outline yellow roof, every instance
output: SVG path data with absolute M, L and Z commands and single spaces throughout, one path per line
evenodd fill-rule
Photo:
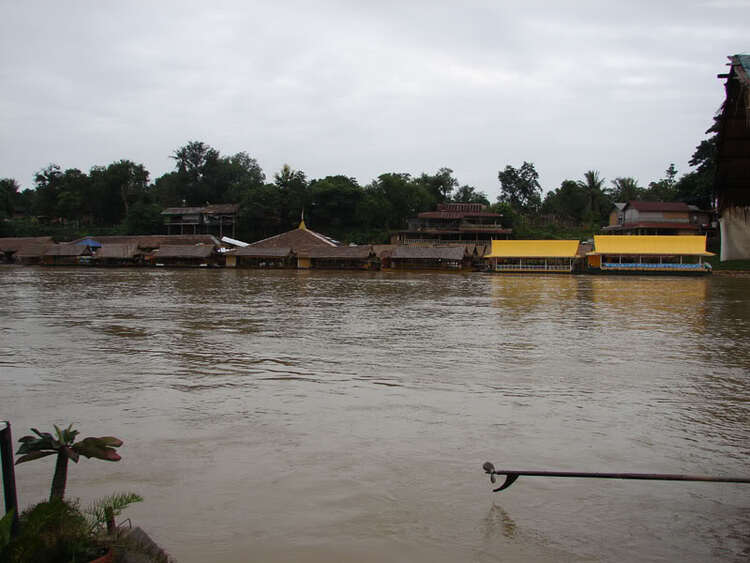
M 491 253 L 485 256 L 485 258 L 516 258 L 531 257 L 538 258 L 559 257 L 563 258 L 568 257 L 576 257 L 579 245 L 579 240 L 492 240 L 492 246 Z
M 706 235 L 594 235 L 594 251 L 589 254 L 626 254 L 649 255 L 694 255 L 710 256 L 714 253 L 706 252 Z

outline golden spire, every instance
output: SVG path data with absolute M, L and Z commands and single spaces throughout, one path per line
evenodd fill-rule
M 298 229 L 302 230 L 306 230 L 306 225 L 304 221 L 304 209 L 302 209 L 301 215 L 301 219 Z

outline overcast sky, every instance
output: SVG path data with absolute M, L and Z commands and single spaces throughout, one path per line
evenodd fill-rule
M 671 161 L 681 173 L 723 100 L 723 83 L 715 75 L 726 71 L 727 55 L 750 51 L 750 0 L 510 1 L 259 1 L 145 2 L 0 0 L 0 177 L 14 177 L 24 188 L 33 187 L 33 174 L 50 163 L 83 170 L 126 158 L 145 165 L 153 179 L 174 168 L 169 155 L 190 140 L 202 140 L 227 156 L 243 150 L 257 159 L 269 178 L 286 163 L 313 178 L 336 174 L 353 176 L 364 185 L 383 172 L 433 172 L 444 165 L 453 169 L 460 182 L 475 186 L 494 199 L 499 190 L 497 172 L 508 164 L 535 163 L 544 190 L 556 188 L 564 178 L 578 179 L 591 168 L 608 178 L 635 176 L 643 185 L 661 177 Z

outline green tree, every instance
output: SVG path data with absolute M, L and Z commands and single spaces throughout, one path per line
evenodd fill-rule
M 161 214 L 162 208 L 156 204 L 143 201 L 138 201 L 129 207 L 128 213 L 125 219 L 125 223 L 127 234 L 132 235 L 146 235 L 155 234 L 163 232 L 164 222 Z
M 577 183 L 579 187 L 585 193 L 585 204 L 583 214 L 584 219 L 591 222 L 598 222 L 603 220 L 608 212 L 611 205 L 603 191 L 603 187 L 605 179 L 600 177 L 598 171 L 594 170 L 589 170 L 584 175 L 584 179 Z
M 267 184 L 246 191 L 241 199 L 238 220 L 238 236 L 249 241 L 256 241 L 283 232 L 280 216 L 281 196 L 279 188 L 274 184 Z
M 35 178 L 36 192 L 34 214 L 40 216 L 46 216 L 52 218 L 60 217 L 57 209 L 58 195 L 61 190 L 63 174 L 58 164 L 51 164 L 35 174 Z
M 538 180 L 539 176 L 533 163 L 524 161 L 520 168 L 515 168 L 509 165 L 503 170 L 498 172 L 498 179 L 501 185 L 501 192 L 498 198 L 498 202 L 508 203 L 516 213 L 535 213 L 541 205 L 541 196 L 542 190 Z
M 606 192 L 611 201 L 616 202 L 625 202 L 642 199 L 644 194 L 644 189 L 638 185 L 637 179 L 630 177 L 618 177 L 611 181 L 612 187 Z
M 418 186 L 424 188 L 432 197 L 437 202 L 441 202 L 450 201 L 453 190 L 457 187 L 459 183 L 457 179 L 453 177 L 453 170 L 447 167 L 442 167 L 433 175 L 422 173 L 418 178 L 414 179 L 414 183 Z
M 274 184 L 278 189 L 280 197 L 280 204 L 279 213 L 282 229 L 291 229 L 299 223 L 303 211 L 309 202 L 308 183 L 304 172 L 292 169 L 288 164 L 284 164 L 281 170 L 274 175 Z
M 455 203 L 480 203 L 489 206 L 490 203 L 485 192 L 477 190 L 474 186 L 464 185 L 455 190 L 451 200 Z
M 191 141 L 177 149 L 170 157 L 176 161 L 176 167 L 178 183 L 178 198 L 186 200 L 188 205 L 203 205 L 207 202 L 216 202 L 221 200 L 222 193 L 218 186 L 217 177 L 220 156 L 219 151 L 200 141 Z
M 677 171 L 673 162 L 671 163 L 665 172 L 665 177 L 657 181 L 648 183 L 650 184 L 644 195 L 644 199 L 652 201 L 673 201 L 677 198 L 676 179 Z
M 564 222 L 579 224 L 583 221 L 586 210 L 588 196 L 585 189 L 577 182 L 570 180 L 564 180 L 556 190 L 548 192 L 543 202 L 541 210 L 543 214 L 552 216 Z
M 365 193 L 355 179 L 342 175 L 337 175 L 311 181 L 309 188 L 310 202 L 306 217 L 309 217 L 309 223 L 313 228 L 334 236 L 340 239 L 348 239 L 350 232 L 355 231 L 361 226 L 356 223 L 357 208 Z
M 11 217 L 14 213 L 19 193 L 19 186 L 15 179 L 8 178 L 0 179 L 0 219 Z
M 223 197 L 223 203 L 237 203 L 241 201 L 247 191 L 261 187 L 265 184 L 266 177 L 262 169 L 256 159 L 252 158 L 245 152 L 240 152 L 232 156 L 221 158 L 219 162 L 220 182 L 226 186 Z

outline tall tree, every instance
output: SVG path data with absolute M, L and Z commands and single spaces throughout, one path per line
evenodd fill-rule
M 306 217 L 310 216 L 310 224 L 315 228 L 341 239 L 348 239 L 348 233 L 355 230 L 359 227 L 356 221 L 356 213 L 359 203 L 364 195 L 364 192 L 355 179 L 342 175 L 336 175 L 314 180 L 310 184 L 310 197 L 309 214 L 306 210 Z
M 562 221 L 578 224 L 582 222 L 586 211 L 587 201 L 587 194 L 584 188 L 577 182 L 570 180 L 564 180 L 559 187 L 555 190 L 548 192 L 542 205 L 542 213 L 546 215 L 551 215 Z
M 542 190 L 538 180 L 539 176 L 533 163 L 524 161 L 520 168 L 515 168 L 509 165 L 503 170 L 498 172 L 498 179 L 501 185 L 501 192 L 497 202 L 508 203 L 514 211 L 522 213 L 532 213 L 539 209 L 541 202 L 541 196 Z
M 202 205 L 209 201 L 218 202 L 221 198 L 221 193 L 217 193 L 216 173 L 219 167 L 219 152 L 205 143 L 197 141 L 191 141 L 177 149 L 171 157 L 176 161 L 176 169 L 179 182 L 179 195 L 189 205 Z
M 10 217 L 12 216 L 15 210 L 16 204 L 19 194 L 19 186 L 15 179 L 8 178 L 0 179 L 0 219 Z
M 284 164 L 281 170 L 274 175 L 274 184 L 278 189 L 280 197 L 280 208 L 279 212 L 282 228 L 288 229 L 298 224 L 303 211 L 309 202 L 308 187 L 308 183 L 304 172 L 292 169 L 288 164 Z
M 638 185 L 637 179 L 630 177 L 618 177 L 611 181 L 612 187 L 607 192 L 607 194 L 613 202 L 625 202 L 642 199 L 644 193 L 644 189 Z
M 435 174 L 431 175 L 424 173 L 414 180 L 416 184 L 426 189 L 432 196 L 436 202 L 441 202 L 450 201 L 452 192 L 459 184 L 457 179 L 453 177 L 453 170 L 447 167 L 441 167 Z
M 606 202 L 606 197 L 603 191 L 603 187 L 605 179 L 600 176 L 598 171 L 594 170 L 589 170 L 584 175 L 584 179 L 578 182 L 578 186 L 583 190 L 585 197 L 584 218 L 591 221 L 601 221 L 605 213 L 609 211 L 609 206 Z
M 463 185 L 455 191 L 452 197 L 452 201 L 456 203 L 480 203 L 489 206 L 490 203 L 485 192 L 477 190 L 475 187 L 467 185 Z

